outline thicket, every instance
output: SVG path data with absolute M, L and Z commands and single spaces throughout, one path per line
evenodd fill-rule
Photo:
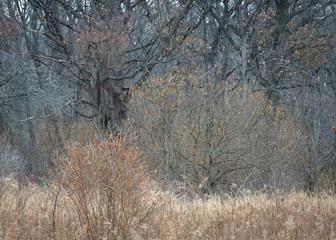
M 143 156 L 136 148 L 131 145 L 131 141 L 135 141 L 135 135 L 130 131 L 128 132 L 103 136 L 83 146 L 78 143 L 70 144 L 61 152 L 57 152 L 58 156 L 55 161 L 55 165 L 51 172 L 51 178 L 50 183 L 56 196 L 65 191 L 73 208 L 77 214 L 80 224 L 86 232 L 86 237 L 93 240 L 98 239 L 129 239 L 132 232 L 137 231 L 158 208 L 158 195 L 150 195 L 149 186 L 149 174 L 143 161 Z M 55 211 L 56 207 L 57 202 L 55 202 Z
M 232 190 L 232 185 L 237 190 L 244 188 L 259 189 L 289 189 L 293 187 L 303 187 L 305 183 L 305 174 L 304 166 L 307 160 L 307 152 L 305 136 L 301 132 L 296 121 L 283 108 L 274 106 L 259 92 L 250 91 L 245 88 L 212 78 L 198 79 L 193 76 L 177 75 L 169 77 L 157 77 L 148 82 L 141 88 L 134 91 L 129 109 L 129 124 L 136 127 L 139 132 L 139 138 L 136 143 L 140 150 L 143 151 L 151 167 L 159 172 L 165 182 L 170 184 L 174 182 L 184 186 L 192 193 L 209 193 Z

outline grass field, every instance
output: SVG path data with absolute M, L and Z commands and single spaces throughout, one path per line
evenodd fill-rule
M 152 190 L 148 195 L 155 194 L 161 196 L 157 211 L 144 221 L 136 231 L 132 231 L 129 235 L 131 239 L 336 239 L 336 198 L 330 195 L 322 194 L 312 196 L 302 192 L 280 193 L 268 195 L 261 193 L 248 194 L 238 197 L 225 196 L 223 201 L 215 196 L 204 199 L 187 200 L 179 198 L 169 193 L 158 190 Z M 56 201 L 56 195 L 45 188 L 35 185 L 21 187 L 13 180 L 7 179 L 3 182 L 7 186 L 1 199 L 0 206 L 0 239 L 85 239 L 87 226 L 81 224 L 78 216 L 72 203 L 65 193 L 60 193 Z M 114 238 L 102 237 L 102 239 L 118 239 L 120 229 L 111 227 Z

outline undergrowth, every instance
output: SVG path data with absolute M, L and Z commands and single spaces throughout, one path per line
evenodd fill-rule
M 145 163 L 143 154 L 131 144 L 137 139 L 135 134 L 128 132 L 101 137 L 86 145 L 76 144 L 68 145 L 63 151 L 58 153 L 45 185 L 27 184 L 23 186 L 12 178 L 0 178 L 0 239 L 63 239 L 107 239 L 230 239 L 336 239 L 336 199 L 333 195 L 321 194 L 312 195 L 301 191 L 294 191 L 287 193 L 277 192 L 270 194 L 260 192 L 242 191 L 234 196 L 230 195 L 199 197 L 182 196 L 167 190 L 163 191 L 158 182 Z
M 152 200 L 154 196 L 160 196 L 158 204 L 160 209 L 139 224 L 137 228 L 129 232 L 128 236 L 120 235 L 116 236 L 114 232 L 96 239 L 147 239 L 336 239 L 336 198 L 330 195 L 324 194 L 312 196 L 302 192 L 293 192 L 285 194 L 268 194 L 258 193 L 237 197 L 228 196 L 221 199 L 214 196 L 204 199 L 185 200 L 153 187 L 151 182 L 151 187 L 147 187 L 147 198 Z M 0 209 L 0 239 L 83 239 L 88 238 L 88 232 L 87 225 L 82 222 L 74 205 L 68 194 L 62 190 L 59 194 L 55 212 L 55 194 L 47 189 L 35 185 L 31 185 L 21 189 L 15 181 L 7 179 L 6 181 L 9 185 L 3 197 Z M 103 220 L 104 216 L 100 217 L 97 221 Z

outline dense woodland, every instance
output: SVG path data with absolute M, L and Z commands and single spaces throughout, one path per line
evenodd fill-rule
M 287 239 L 336 239 L 336 73 L 336 0 L 0 0 L 0 239 Z
M 83 156 L 99 155 L 94 148 L 101 148 L 95 141 L 116 138 L 132 135 L 125 144 L 134 146 L 156 180 L 177 191 L 182 187 L 196 194 L 227 192 L 244 189 L 285 190 L 296 188 L 308 190 L 325 189 L 334 190 L 336 186 L 336 107 L 335 0 L 97 0 L 0 0 L 0 173 L 4 176 L 14 172 L 24 181 L 39 181 L 49 174 L 47 169 L 57 168 L 60 154 L 70 161 L 72 154 L 67 148 L 78 148 L 79 152 L 89 148 L 84 144 L 91 144 L 92 151 Z

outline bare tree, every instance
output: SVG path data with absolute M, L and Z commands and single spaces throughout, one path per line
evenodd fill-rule
M 106 2 L 102 1 L 44 1 L 30 0 L 29 2 L 35 12 L 39 13 L 42 30 L 37 32 L 54 44 L 53 49 L 59 52 L 57 56 L 44 56 L 44 58 L 51 59 L 67 68 L 73 75 L 72 83 L 76 84 L 78 88 L 77 106 L 73 106 L 76 112 L 84 117 L 94 120 L 101 131 L 113 130 L 125 116 L 123 89 L 135 84 L 141 85 L 157 65 L 169 62 L 177 58 L 176 52 L 178 48 L 184 41 L 202 21 L 202 16 L 192 26 L 185 23 L 186 17 L 195 5 L 196 1 L 190 0 L 181 5 L 173 1 L 117 1 Z M 85 105 L 79 109 L 78 105 Z
M 21 30 L 30 27 L 38 27 L 36 18 L 28 4 L 24 2 L 20 5 L 18 1 L 8 2 L 1 2 L 1 15 L 0 15 L 2 31 L 1 30 L 0 53 L 1 70 L 0 83 L 0 106 L 1 134 L 7 133 L 11 134 L 13 147 L 18 147 L 23 157 L 22 165 L 24 165 L 28 173 L 42 173 L 45 169 L 45 159 L 38 156 L 37 137 L 38 129 L 36 129 L 37 120 L 47 115 L 44 111 L 46 109 L 52 109 L 53 114 L 60 111 L 67 97 L 66 94 L 70 92 L 63 85 L 61 76 L 66 75 L 58 75 L 50 71 L 50 67 L 42 64 L 35 56 L 39 50 L 39 42 L 38 35 L 23 31 Z M 63 97 L 59 94 L 62 85 Z
M 169 184 L 174 180 L 187 183 L 197 192 L 208 193 L 229 188 L 232 183 L 253 188 L 262 188 L 265 184 L 271 188 L 282 188 L 286 189 L 292 186 L 302 186 L 304 169 L 303 165 L 306 160 L 305 138 L 293 119 L 280 108 L 273 112 L 272 108 L 261 94 L 252 93 L 240 88 L 229 87 L 227 83 L 210 80 L 204 81 L 175 76 L 166 79 L 158 77 L 135 94 L 130 107 L 130 117 L 131 123 L 140 129 L 140 137 L 138 141 L 139 148 L 143 151 L 149 160 L 151 168 L 158 170 Z

